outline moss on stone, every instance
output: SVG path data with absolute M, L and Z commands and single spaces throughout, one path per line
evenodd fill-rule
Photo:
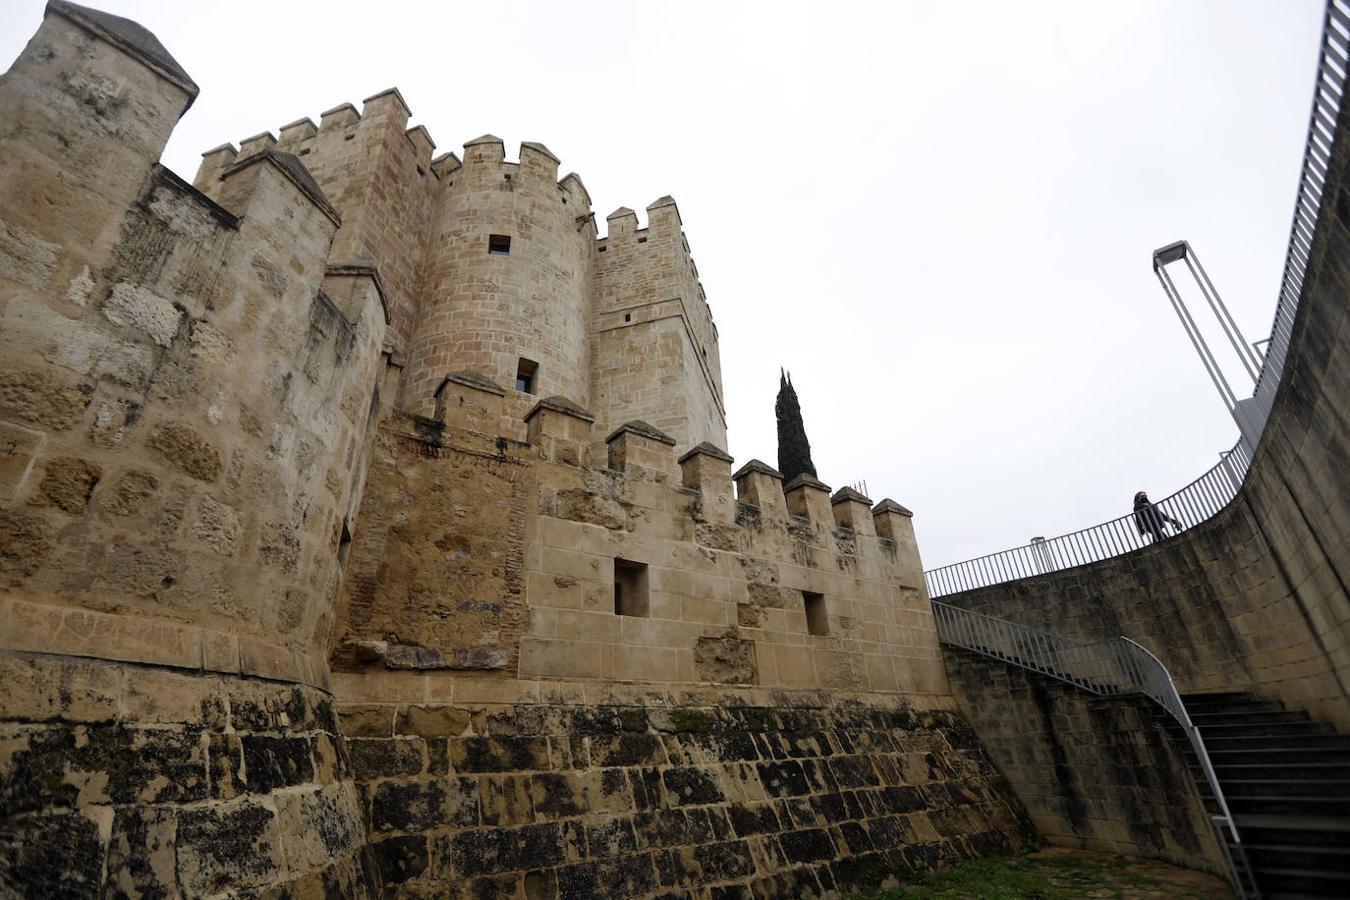
M 698 712 L 687 710 L 673 710 L 670 715 L 671 722 L 677 733 L 708 733 L 713 730 L 714 724 L 711 718 Z

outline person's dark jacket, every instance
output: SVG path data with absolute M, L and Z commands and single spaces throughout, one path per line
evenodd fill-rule
M 1161 541 L 1165 536 L 1165 524 L 1170 522 L 1178 532 L 1181 528 L 1181 523 L 1167 515 L 1147 499 L 1137 499 L 1134 504 L 1134 517 L 1140 536 L 1147 534 L 1151 535 L 1154 541 Z

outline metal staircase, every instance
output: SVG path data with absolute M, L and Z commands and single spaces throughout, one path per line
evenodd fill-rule
M 1262 898 L 1261 884 L 1248 861 L 1247 849 L 1238 827 L 1241 816 L 1235 817 L 1200 730 L 1188 714 L 1187 706 L 1163 663 L 1144 647 L 1124 637 L 1087 644 L 937 601 L 932 604 L 940 642 L 1052 677 L 1097 695 L 1142 694 L 1154 700 L 1169 714 L 1172 728 L 1189 744 L 1191 763 L 1218 845 L 1223 849 L 1230 882 L 1239 898 Z M 1208 727 L 1226 752 L 1240 752 L 1231 742 L 1243 739 L 1223 731 L 1233 723 L 1211 722 Z M 1271 739 L 1261 735 L 1245 735 L 1247 740 L 1265 741 Z M 1277 744 L 1262 744 L 1262 748 L 1275 749 Z M 1346 893 L 1329 895 L 1343 898 Z M 1340 736 L 1321 734 L 1321 738 Z
M 1210 759 L 1243 842 L 1256 882 L 1268 900 L 1299 900 L 1303 898 L 1350 897 L 1350 736 L 1335 733 L 1329 725 L 1313 720 L 1304 712 L 1285 709 L 1281 704 L 1244 693 L 1182 695 L 1193 722 L 1204 737 Z M 1192 770 L 1211 815 L 1217 810 L 1216 801 L 1194 760 Z

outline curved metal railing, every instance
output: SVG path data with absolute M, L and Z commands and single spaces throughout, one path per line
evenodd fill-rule
M 1026 545 L 926 571 L 924 576 L 929 595 L 934 598 L 1096 562 L 1139 549 L 1177 534 L 1210 518 L 1229 504 L 1237 494 L 1251 463 L 1251 456 L 1244 442 L 1239 441 L 1217 465 L 1177 492 L 1151 505 L 1156 514 L 1133 512 L 1101 524 L 1050 539 L 1035 539 Z
M 1259 896 L 1236 825 L 1199 731 L 1193 724 L 1167 667 L 1152 653 L 1136 642 L 1124 637 L 1084 644 L 1059 635 L 937 601 L 931 603 L 940 642 L 962 648 L 1063 681 L 1097 695 L 1143 694 L 1153 700 L 1179 723 L 1200 765 L 1219 812 L 1207 816 L 1225 860 L 1233 886 L 1239 898 Z
M 1207 520 L 1233 500 L 1248 470 L 1255 447 L 1240 441 L 1219 464 L 1182 489 L 1154 505 L 1174 526 L 1167 523 L 1158 537 L 1132 514 L 1049 540 L 1037 538 L 1026 545 L 926 571 L 924 575 L 930 596 L 934 598 L 1092 563 L 1131 552 Z M 1268 412 L 1281 379 L 1316 231 L 1350 62 L 1350 0 L 1328 0 L 1307 141 L 1276 312 L 1253 394 Z
M 1279 297 L 1271 333 L 1254 394 L 1269 405 L 1278 386 L 1286 357 L 1322 204 L 1323 193 L 1347 75 L 1350 70 L 1350 0 L 1328 0 L 1325 16 L 1322 41 L 1308 135 Z

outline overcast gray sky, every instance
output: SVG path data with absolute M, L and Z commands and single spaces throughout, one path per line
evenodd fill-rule
M 600 220 L 621 204 L 640 210 L 663 193 L 676 197 L 720 333 L 731 454 L 777 461 L 773 405 L 780 365 L 792 370 L 821 479 L 835 487 L 865 478 L 873 500 L 889 496 L 912 509 L 925 563 L 931 567 L 1082 527 L 1126 512 L 1138 488 L 1160 498 L 1202 473 L 1237 434 L 1150 270 L 1151 250 L 1181 237 L 1191 241 L 1250 341 L 1267 337 L 1279 285 L 1308 120 L 1322 10 L 1319 0 L 1264 2 L 789 3 L 337 2 L 200 3 L 100 0 L 92 4 L 152 29 L 203 89 L 166 149 L 165 164 L 190 179 L 202 151 L 397 86 L 444 153 L 487 131 L 504 137 L 511 157 L 521 140 L 542 141 L 585 180 Z M 0 0 L 0 64 L 7 65 L 40 22 L 42 2 Z M 1235 362 L 1228 368 L 1242 395 L 1251 393 Z

